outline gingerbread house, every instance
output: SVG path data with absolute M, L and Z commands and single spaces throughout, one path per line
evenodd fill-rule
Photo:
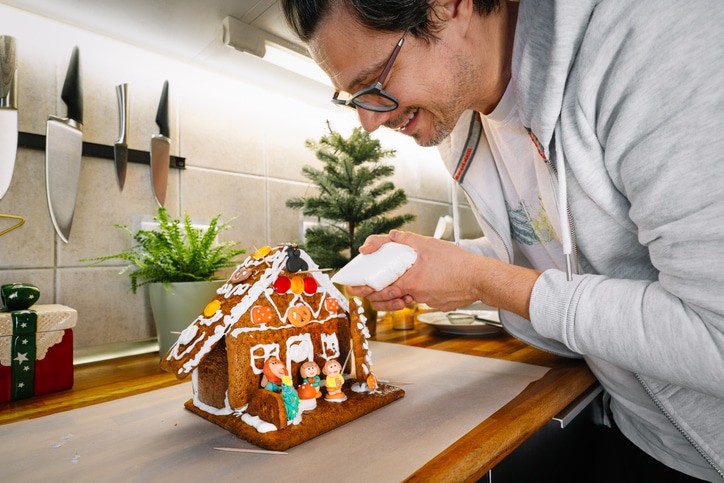
M 271 449 L 285 449 L 305 441 L 402 397 L 405 393 L 398 388 L 378 384 L 372 370 L 372 360 L 367 341 L 368 333 L 361 308 L 355 301 L 350 313 L 350 302 L 303 250 L 293 245 L 261 248 L 242 263 L 192 324 L 184 330 L 161 362 L 162 368 L 180 378 L 192 375 L 194 397 L 185 404 L 187 408 L 257 445 Z M 293 423 L 288 417 L 281 394 L 263 389 L 261 383 L 265 363 L 272 357 L 282 361 L 295 389 L 301 385 L 300 365 L 312 360 L 321 368 L 329 360 L 337 360 L 344 366 L 348 381 L 343 389 L 348 398 L 342 403 L 328 403 L 322 398 L 314 410 L 297 417 Z

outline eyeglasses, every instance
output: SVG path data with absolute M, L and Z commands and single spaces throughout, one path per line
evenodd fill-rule
M 383 89 L 381 89 L 400 51 L 409 30 L 406 30 L 394 49 L 381 74 L 377 81 L 371 86 L 362 89 L 351 95 L 342 91 L 336 91 L 331 99 L 333 103 L 354 109 L 359 108 L 377 112 L 388 112 L 397 108 L 399 104 L 397 98 Z

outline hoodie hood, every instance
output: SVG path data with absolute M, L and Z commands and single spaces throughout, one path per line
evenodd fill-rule
M 560 115 L 565 85 L 575 57 L 584 38 L 589 21 L 597 2 L 592 0 L 580 0 L 564 2 L 556 2 L 533 0 L 520 1 L 513 54 L 512 75 L 521 120 L 526 128 L 530 131 L 542 154 L 546 156 L 551 155 L 548 148 L 553 140 L 553 134 Z M 553 29 L 542 27 L 551 24 L 565 24 L 567 29 Z

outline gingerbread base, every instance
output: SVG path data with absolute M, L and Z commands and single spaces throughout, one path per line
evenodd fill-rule
M 193 398 L 184 404 L 187 409 L 235 434 L 236 436 L 260 447 L 271 450 L 282 451 L 298 445 L 380 408 L 404 396 L 404 391 L 394 386 L 381 384 L 377 392 L 372 394 L 366 393 L 356 393 L 349 388 L 354 380 L 346 382 L 343 391 L 348 399 L 343 402 L 328 402 L 322 397 L 317 400 L 317 408 L 311 411 L 303 413 L 302 420 L 299 424 L 290 426 L 282 430 L 260 433 L 253 427 L 243 422 L 239 416 L 231 415 L 214 415 L 206 412 L 193 405 Z

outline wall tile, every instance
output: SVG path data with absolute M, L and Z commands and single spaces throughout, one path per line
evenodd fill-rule
M 0 213 L 22 216 L 27 220 L 23 225 L 0 237 L 0 266 L 9 268 L 50 267 L 54 266 L 54 241 L 55 235 L 48 210 L 45 191 L 45 160 L 43 151 L 24 149 L 18 149 L 13 177 L 7 193 L 0 202 Z M 0 231 L 10 227 L 17 221 L 9 219 L 0 219 Z
M 130 290 L 130 281 L 128 275 L 119 275 L 116 267 L 95 267 L 93 268 L 75 268 L 58 270 L 58 293 L 57 302 L 76 309 L 78 313 L 78 320 L 74 333 L 75 348 L 143 339 L 156 336 L 148 296 L 145 289 L 141 289 L 134 295 Z
M 264 108 L 264 100 L 271 97 L 271 93 L 257 86 L 210 73 L 196 73 L 195 85 L 189 85 L 188 78 L 184 84 L 183 98 L 181 102 L 179 121 L 183 134 L 181 141 L 182 155 L 187 158 L 188 165 L 246 174 L 265 175 L 264 156 L 264 136 L 259 130 L 259 126 L 263 124 Z
M 252 246 L 261 246 L 267 243 L 266 210 L 266 180 L 262 178 L 200 169 L 190 168 L 184 171 L 182 183 L 182 210 L 188 212 L 191 218 L 210 219 L 221 213 L 223 221 L 229 220 L 234 227 L 221 235 L 222 240 L 233 240 L 241 242 L 241 247 L 249 251 Z
M 269 210 L 269 214 L 268 218 L 270 235 L 267 244 L 274 245 L 280 243 L 296 243 L 301 241 L 303 235 L 302 224 L 303 215 L 300 210 L 295 210 L 287 207 L 286 202 L 289 198 L 300 196 L 312 196 L 318 193 L 316 188 L 309 184 L 295 183 L 279 181 L 270 179 L 268 183 Z

